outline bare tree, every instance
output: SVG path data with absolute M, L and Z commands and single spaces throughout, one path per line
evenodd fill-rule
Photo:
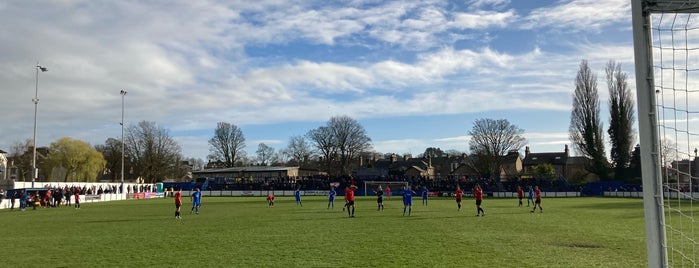
M 611 161 L 614 167 L 615 178 L 622 179 L 627 176 L 626 171 L 630 162 L 635 133 L 633 126 L 635 120 L 634 115 L 634 104 L 631 91 L 627 83 L 627 73 L 621 71 L 621 64 L 618 64 L 613 61 L 609 61 L 606 68 L 606 74 L 609 93 L 610 126 L 608 130 L 611 146 Z
M 168 178 L 175 178 L 179 177 L 179 166 L 182 158 L 181 153 L 181 148 L 169 134 L 167 130 L 158 126 L 154 122 L 142 121 L 135 125 L 130 125 L 127 129 L 125 136 L 126 151 L 136 175 L 141 177 L 147 182 L 151 182 L 161 181 Z
M 267 166 L 270 164 L 275 152 L 274 148 L 270 147 L 263 143 L 260 143 L 256 152 L 257 156 L 258 163 L 263 166 Z
M 575 84 L 575 89 L 573 97 L 573 105 L 569 130 L 569 135 L 575 149 L 582 155 L 590 158 L 592 162 L 591 171 L 604 180 L 608 180 L 608 164 L 604 147 L 604 137 L 603 126 L 600 117 L 600 103 L 598 93 L 596 76 L 589 67 L 586 60 L 583 60 L 580 65 Z
M 285 149 L 281 149 L 276 151 L 275 152 L 271 159 L 270 164 L 272 166 L 286 166 L 289 162 L 288 154 L 285 151 Z
M 31 168 L 32 154 L 28 153 L 33 145 L 32 139 L 26 139 L 24 142 L 20 141 L 15 142 L 11 147 L 9 156 L 12 163 L 8 163 L 9 165 L 17 168 L 17 172 L 18 180 L 24 181 L 29 178 L 31 178 Z
M 313 145 L 317 150 L 322 158 L 322 165 L 327 169 L 332 169 L 332 164 L 337 154 L 336 139 L 333 134 L 330 128 L 326 126 L 322 126 L 315 129 L 310 130 L 306 135 Z
M 290 137 L 287 147 L 284 152 L 290 159 L 290 161 L 295 161 L 298 165 L 302 166 L 306 165 L 309 158 L 313 153 L 312 147 L 311 146 L 307 139 L 302 136 L 297 136 Z
M 220 161 L 224 163 L 225 167 L 234 167 L 237 161 L 240 161 L 244 155 L 245 139 L 241 129 L 235 125 L 225 122 L 218 122 L 213 136 L 209 141 L 211 154 L 208 156 L 209 160 Z
M 192 166 L 193 171 L 203 170 L 205 165 L 204 159 L 191 157 L 192 158 L 187 158 L 186 161 L 188 161 Z
M 523 136 L 524 130 L 512 124 L 506 119 L 492 120 L 494 119 L 478 119 L 474 122 L 472 130 L 468 133 L 471 137 L 469 141 L 470 152 L 475 155 L 473 159 L 477 159 L 476 163 L 481 166 L 476 168 L 482 172 L 486 172 L 492 175 L 499 176 L 502 165 L 502 156 L 506 155 L 510 150 L 520 150 L 527 142 Z
M 342 116 L 335 116 L 330 119 L 327 126 L 335 138 L 340 163 L 340 171 L 342 175 L 350 175 L 349 162 L 362 152 L 371 149 L 371 139 L 367 136 L 366 131 L 362 125 L 352 118 L 343 114 Z
M 661 164 L 665 167 L 670 167 L 673 162 L 681 159 L 680 155 L 678 152 L 678 148 L 677 144 L 670 139 L 666 137 L 661 140 L 660 149 Z
M 99 145 L 95 145 L 95 149 L 102 154 L 106 162 L 105 167 L 109 174 L 111 181 L 115 181 L 120 177 L 121 167 L 122 149 L 121 140 L 113 138 L 108 138 L 105 142 L 105 144 Z M 129 170 L 125 161 L 125 170 Z

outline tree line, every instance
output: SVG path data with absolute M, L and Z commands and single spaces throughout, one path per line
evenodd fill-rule
M 202 169 L 205 163 L 202 159 L 183 157 L 179 144 L 169 135 L 169 131 L 153 122 L 142 121 L 127 127 L 123 140 L 109 137 L 104 143 L 91 147 L 88 143 L 70 138 L 62 138 L 50 144 L 48 158 L 40 164 L 40 178 L 47 180 L 76 181 L 95 181 L 100 174 L 105 173 L 114 181 L 119 181 L 123 148 L 125 161 L 124 169 L 130 180 L 139 178 L 146 182 L 154 182 L 164 180 L 181 180 L 186 176 L 187 169 L 181 164 L 185 161 L 193 165 L 195 170 Z M 289 137 L 286 147 L 278 151 L 261 142 L 255 151 L 256 157 L 249 157 L 245 149 L 245 137 L 240 127 L 230 122 L 218 122 L 208 143 L 210 152 L 206 161 L 219 168 L 256 165 L 292 165 L 318 169 L 334 175 L 351 175 L 358 156 L 372 151 L 371 139 L 362 125 L 354 119 L 346 115 L 338 115 L 330 118 L 325 124 L 310 130 L 306 134 Z M 608 131 L 611 148 L 611 163 L 606 157 L 596 74 L 592 72 L 586 60 L 583 60 L 577 73 L 570 120 L 569 137 L 575 150 L 592 161 L 589 170 L 605 180 L 632 176 L 637 152 L 631 152 L 634 141 L 634 108 L 631 91 L 627 83 L 627 74 L 621 71 L 621 65 L 611 60 L 606 67 L 606 76 L 610 99 L 609 104 L 610 121 Z M 524 134 L 524 130 L 504 119 L 481 118 L 475 120 L 469 134 L 469 164 L 481 174 L 499 174 L 504 155 L 511 151 L 520 151 L 527 143 Z M 31 155 L 25 153 L 33 145 L 30 139 L 15 143 L 10 152 L 22 178 L 30 178 Z M 440 149 L 431 147 L 421 154 L 425 157 L 435 157 L 444 153 Z

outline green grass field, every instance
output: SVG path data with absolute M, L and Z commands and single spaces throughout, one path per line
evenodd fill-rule
M 304 197 L 304 207 L 296 207 L 292 197 L 278 197 L 275 208 L 268 208 L 264 197 L 204 198 L 200 215 L 189 215 L 189 197 L 184 197 L 183 219 L 174 219 L 173 199 L 135 200 L 84 204 L 80 210 L 65 207 L 20 211 L 1 210 L 0 217 L 4 247 L 0 254 L 3 268 L 36 265 L 43 267 L 363 267 L 632 267 L 647 266 L 642 199 L 591 198 L 543 199 L 544 213 L 531 213 L 528 207 L 518 207 L 514 199 L 484 199 L 485 217 L 477 217 L 473 199 L 464 199 L 462 212 L 457 212 L 454 200 L 434 198 L 424 207 L 416 197 L 412 216 L 402 216 L 402 203 L 399 196 L 386 201 L 384 212 L 377 211 L 374 198 L 357 198 L 356 218 L 349 218 L 342 210 L 341 196 L 333 211 L 326 209 L 326 197 Z

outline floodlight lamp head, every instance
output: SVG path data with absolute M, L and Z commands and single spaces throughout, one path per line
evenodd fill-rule
M 47 72 L 48 70 L 47 68 L 40 65 L 37 65 L 36 67 L 43 72 Z
M 125 90 L 121 90 L 120 93 L 122 95 L 126 95 L 129 93 Z

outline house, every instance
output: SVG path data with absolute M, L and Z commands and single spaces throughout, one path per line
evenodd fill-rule
M 500 157 L 501 163 L 499 170 L 499 179 L 503 181 L 520 175 L 522 171 L 523 161 L 518 151 L 516 150 L 511 150 L 505 155 Z M 454 177 L 469 177 L 476 178 L 484 176 L 472 163 L 468 156 L 464 154 L 460 160 L 460 164 L 450 173 Z
M 532 153 L 527 145 L 525 148 L 525 156 L 522 163 L 523 169 L 521 179 L 529 179 L 536 178 L 537 175 L 534 169 L 539 165 L 544 164 L 548 164 L 552 166 L 554 170 L 553 178 L 565 178 L 569 183 L 579 182 L 598 181 L 599 177 L 589 171 L 587 167 L 590 165 L 590 159 L 586 157 L 578 157 L 570 156 L 569 146 L 565 144 L 563 152 L 552 152 Z
M 249 179 L 256 181 L 260 181 L 269 178 L 295 178 L 320 175 L 325 175 L 325 173 L 312 169 L 304 169 L 297 167 L 262 166 L 246 166 L 244 167 L 218 168 L 212 169 L 207 169 L 191 172 L 193 178 L 202 178 L 206 177 L 213 178 Z
M 507 155 L 503 156 L 501 161 L 502 165 L 500 172 L 500 176 L 501 180 L 520 176 L 523 170 L 523 160 L 521 156 L 517 150 L 510 150 Z
M 523 162 L 523 171 L 522 178 L 524 179 L 535 178 L 537 175 L 535 171 L 536 167 L 543 164 L 549 164 L 553 167 L 554 171 L 553 177 L 566 177 L 566 164 L 568 160 L 569 156 L 569 150 L 568 145 L 565 145 L 563 152 L 552 152 L 532 153 L 527 145 L 525 148 L 525 156 Z
M 369 161 L 364 161 L 365 155 L 360 156 L 359 164 L 356 175 L 360 178 L 369 179 L 396 177 L 423 177 L 433 179 L 434 177 L 434 168 L 431 162 L 432 158 L 414 158 L 409 154 L 400 157 L 394 153 L 383 158 L 380 158 L 375 155 L 370 156 Z
M 688 159 L 676 160 L 671 162 L 669 167 L 663 169 L 664 175 L 671 179 L 675 180 L 681 184 L 687 184 L 691 183 L 694 186 L 697 182 L 697 174 L 699 174 L 699 158 L 695 157 L 693 160 Z
M 7 157 L 7 179 L 16 180 L 32 180 L 32 175 L 31 166 L 33 154 L 33 147 L 29 146 L 23 155 Z M 45 173 L 41 168 L 45 159 L 47 159 L 49 155 L 49 147 L 36 147 L 36 166 L 39 171 L 37 181 L 47 181 L 47 178 L 50 174 Z
M 468 155 L 464 154 L 458 155 L 447 155 L 436 157 L 429 157 L 413 158 L 408 154 L 400 157 L 394 153 L 383 158 L 372 155 L 368 156 L 369 161 L 364 162 L 364 156 L 360 157 L 360 164 L 356 174 L 360 178 L 387 178 L 391 177 L 424 178 L 436 180 L 467 177 L 480 177 L 482 174 L 477 170 L 472 165 Z M 500 178 L 503 179 L 514 177 L 519 175 L 522 169 L 522 159 L 517 151 L 512 151 L 502 157 L 502 166 L 500 170 Z
M 0 150 L 0 179 L 6 179 L 8 178 L 7 171 L 8 162 L 6 156 L 7 152 Z

